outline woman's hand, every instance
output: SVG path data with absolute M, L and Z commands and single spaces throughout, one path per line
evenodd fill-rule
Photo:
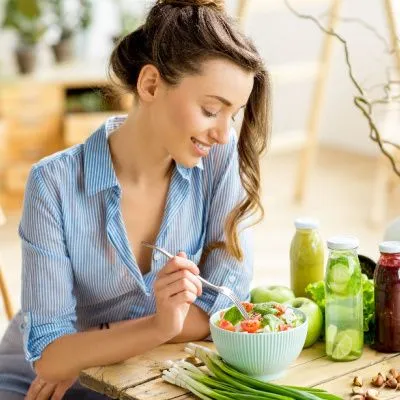
M 75 378 L 57 383 L 49 383 L 40 378 L 36 376 L 29 388 L 25 400 L 61 400 L 68 389 L 74 384 L 77 378 Z
M 159 330 L 170 336 L 168 340 L 179 334 L 182 330 L 190 305 L 195 301 L 196 297 L 201 295 L 202 291 L 202 286 L 200 280 L 195 276 L 199 274 L 199 268 L 188 259 L 185 253 L 180 252 L 161 269 L 154 284 L 154 291 L 156 299 L 156 309 L 155 322 Z

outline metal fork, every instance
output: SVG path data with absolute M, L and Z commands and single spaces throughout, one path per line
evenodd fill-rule
M 242 304 L 240 300 L 232 290 L 227 287 L 223 286 L 217 286 L 209 282 L 203 278 L 199 275 L 196 276 L 203 284 L 216 291 L 228 297 L 236 306 L 242 315 L 247 321 L 250 317 Z M 150 243 L 143 241 L 141 243 L 143 246 L 157 250 L 163 254 L 170 259 L 174 257 L 174 256 L 164 249 L 160 247 Z

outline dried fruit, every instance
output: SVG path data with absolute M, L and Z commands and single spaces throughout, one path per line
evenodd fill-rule
M 398 385 L 398 383 L 396 379 L 392 377 L 393 378 L 388 379 L 386 383 L 386 386 L 390 387 L 388 388 L 396 389 Z
M 379 374 L 373 378 L 371 382 L 373 386 L 377 387 L 381 387 L 385 382 L 385 379 L 381 373 L 377 373 Z
M 361 377 L 357 376 L 355 377 L 354 377 L 353 381 L 353 385 L 355 386 L 362 387 L 363 383 L 363 381 Z

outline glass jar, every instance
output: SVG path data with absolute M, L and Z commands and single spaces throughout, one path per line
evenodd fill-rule
M 305 297 L 305 289 L 309 283 L 320 281 L 324 279 L 324 243 L 318 230 L 319 226 L 319 221 L 311 218 L 299 218 L 295 220 L 296 232 L 291 242 L 290 253 L 290 265 L 291 287 L 296 297 Z
M 400 352 L 400 241 L 387 241 L 380 244 L 379 248 L 381 255 L 379 259 L 374 273 L 375 293 L 375 323 L 376 323 L 374 348 L 381 352 Z
M 325 311 L 325 329 L 326 353 L 330 359 L 337 361 L 349 361 L 359 358 L 362 354 L 364 342 L 363 321 L 363 306 L 362 277 L 360 265 L 357 252 L 359 242 L 357 238 L 349 236 L 337 236 L 328 240 L 329 253 L 326 270 L 325 283 L 326 306 Z

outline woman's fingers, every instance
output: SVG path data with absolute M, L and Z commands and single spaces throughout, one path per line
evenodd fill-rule
M 73 380 L 65 381 L 64 381 L 58 384 L 54 391 L 53 396 L 52 394 L 51 400 L 62 400 L 64 395 L 69 388 L 73 385 L 76 379 L 71 379 Z
M 194 293 L 187 290 L 186 290 L 172 296 L 171 299 L 172 300 L 174 304 L 178 305 L 184 303 L 192 304 L 196 300 L 196 296 Z
M 46 383 L 42 388 L 35 399 L 36 400 L 50 400 L 55 389 L 57 385 L 56 384 Z
M 177 282 L 186 280 L 191 282 L 195 287 L 193 291 L 199 297 L 202 293 L 202 285 L 198 278 L 192 272 L 182 269 L 175 272 L 157 279 L 154 285 L 155 292 L 159 292 L 163 290 L 168 290 L 168 293 L 170 293 L 169 289 L 171 285 L 175 284 Z
M 167 275 L 181 269 L 186 269 L 196 275 L 200 272 L 196 264 L 194 264 L 191 260 L 187 259 L 185 253 L 181 252 L 176 256 L 172 258 L 172 259 L 168 261 L 158 274 L 160 278 L 165 275 Z
M 164 289 L 164 295 L 165 295 L 167 299 L 179 293 L 184 291 L 188 291 L 194 294 L 195 297 L 197 297 L 198 289 L 196 285 L 189 279 L 185 278 L 173 282 Z
M 46 385 L 46 382 L 37 376 L 32 382 L 26 395 L 25 400 L 33 400 L 37 399 L 37 396 L 41 390 L 44 385 Z

